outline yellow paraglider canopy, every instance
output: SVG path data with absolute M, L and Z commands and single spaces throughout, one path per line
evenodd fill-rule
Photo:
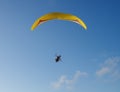
M 71 14 L 67 14 L 58 12 L 51 12 L 53 13 L 49 13 L 42 16 L 36 20 L 33 24 L 31 28 L 31 30 L 33 30 L 39 25 L 42 23 L 46 22 L 46 21 L 55 19 L 62 20 L 66 20 L 74 22 L 80 24 L 86 31 L 87 27 L 86 24 L 79 18 L 76 16 Z

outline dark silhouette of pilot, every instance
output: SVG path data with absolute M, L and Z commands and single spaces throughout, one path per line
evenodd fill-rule
M 56 56 L 55 61 L 57 62 L 61 61 L 61 55 L 57 55 L 59 56 Z

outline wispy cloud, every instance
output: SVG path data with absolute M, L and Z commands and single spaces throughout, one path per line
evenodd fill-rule
M 103 67 L 96 72 L 97 76 L 102 76 L 110 72 L 110 68 L 108 67 Z
M 68 79 L 66 75 L 64 75 L 60 76 L 60 77 L 57 81 L 52 83 L 52 87 L 55 89 L 60 89 L 58 88 L 64 87 L 68 89 L 72 89 L 74 85 L 81 76 L 87 76 L 87 73 L 85 72 L 75 71 L 77 72 L 73 75 L 72 79 Z
M 66 80 L 66 76 L 62 75 L 58 80 L 59 81 L 57 81 L 53 83 L 52 82 L 52 87 L 56 89 L 60 88 L 65 82 Z
M 119 77 L 120 79 L 120 71 L 118 65 L 119 67 L 120 61 L 120 57 L 111 57 L 113 58 L 109 58 L 106 60 L 105 61 L 102 65 L 100 69 L 96 71 L 96 75 L 99 77 L 105 77 L 103 76 L 107 77 L 106 76 L 110 78 L 110 77 L 113 78 L 113 77 L 118 79 Z

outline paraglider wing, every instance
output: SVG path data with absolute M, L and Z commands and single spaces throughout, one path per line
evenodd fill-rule
M 60 20 L 66 20 L 74 22 L 79 24 L 85 29 L 87 29 L 87 27 L 83 21 L 79 18 L 78 17 L 71 14 L 67 14 L 58 12 L 51 12 L 53 13 L 49 13 L 42 16 L 36 20 L 33 24 L 31 28 L 31 30 L 33 30 L 39 25 L 49 20 L 57 19 Z

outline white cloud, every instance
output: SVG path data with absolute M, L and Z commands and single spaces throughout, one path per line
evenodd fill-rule
M 96 72 L 96 73 L 98 76 L 102 76 L 110 72 L 110 69 L 107 67 L 102 67 L 101 69 Z
M 61 76 L 58 81 L 57 81 L 53 83 L 52 82 L 52 87 L 56 89 L 60 88 L 65 82 L 66 80 L 66 76 Z
M 81 76 L 87 76 L 87 73 L 85 72 L 76 71 L 76 72 L 72 79 L 67 79 L 66 82 L 66 88 L 70 90 L 74 88 L 73 87 L 74 85 Z
M 52 82 L 52 87 L 55 89 L 60 89 L 58 88 L 64 87 L 68 89 L 72 89 L 74 85 L 81 76 L 86 76 L 88 74 L 85 72 L 75 71 L 77 72 L 73 75 L 72 79 L 68 79 L 65 75 L 63 75 L 57 80 L 59 81 L 57 81 L 53 83 Z
M 66 82 L 68 84 L 72 84 L 76 82 L 79 78 L 81 76 L 86 76 L 88 74 L 85 72 L 76 71 L 76 72 L 72 79 L 70 80 L 67 79 Z
M 111 57 L 113 58 L 109 58 L 106 60 L 105 61 L 102 65 L 100 69 L 96 71 L 96 75 L 100 77 L 101 77 L 105 76 L 106 78 L 106 76 L 110 78 L 110 77 L 113 78 L 113 77 L 116 78 L 120 78 L 120 73 L 118 65 L 120 64 L 120 57 Z

